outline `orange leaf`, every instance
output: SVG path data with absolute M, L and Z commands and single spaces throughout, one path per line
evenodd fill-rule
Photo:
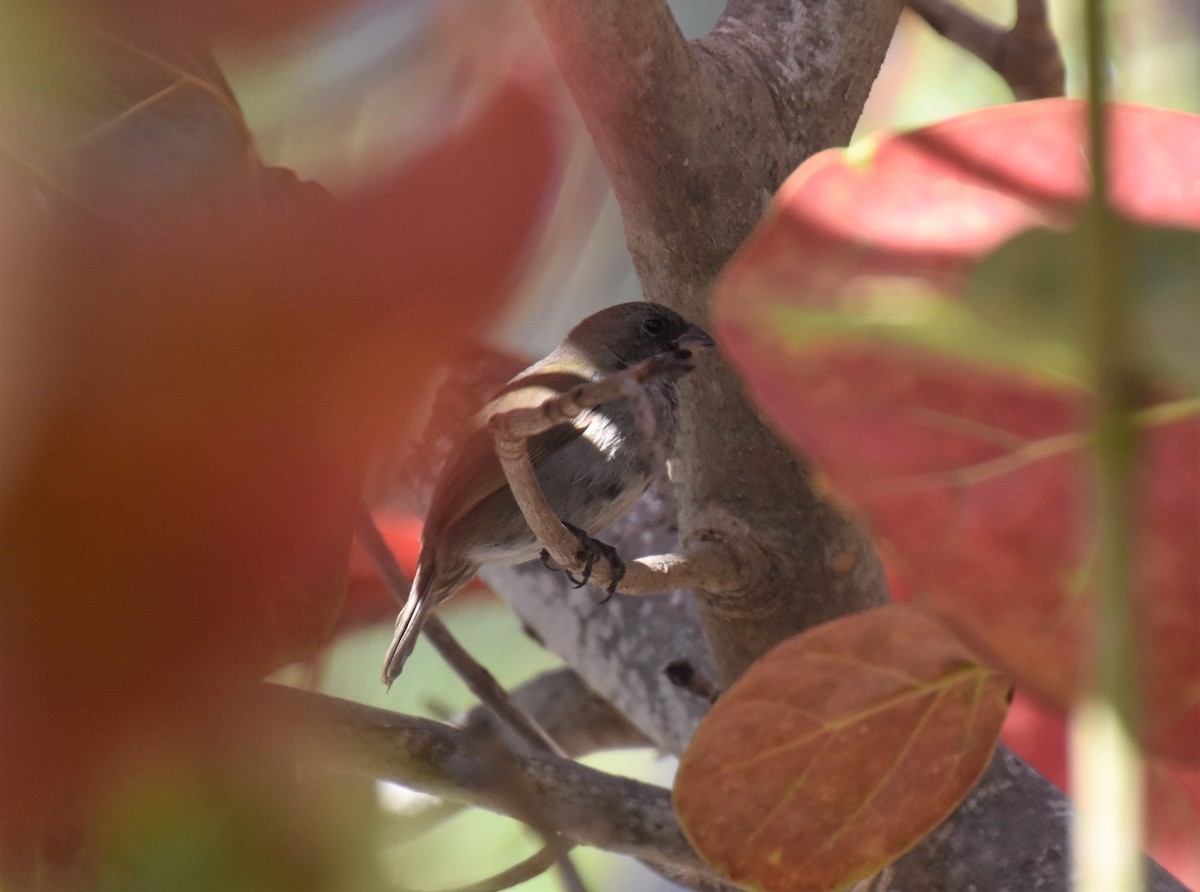
M 913 605 L 891 605 L 827 623 L 780 644 L 759 661 L 721 697 L 703 722 L 683 757 L 675 785 L 675 805 L 686 834 L 704 858 L 737 884 L 780 892 L 835 889 L 872 874 L 910 848 L 943 820 L 970 790 L 990 760 L 1007 707 L 1010 683 L 978 662 L 939 622 Z

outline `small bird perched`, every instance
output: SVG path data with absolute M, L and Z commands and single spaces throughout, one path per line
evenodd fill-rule
M 538 406 L 580 384 L 596 381 L 653 357 L 714 344 L 709 334 L 668 308 L 648 302 L 632 302 L 609 307 L 579 322 L 553 352 L 511 379 L 478 414 L 472 430 L 449 459 L 436 484 L 423 531 L 416 571 L 408 597 L 397 618 L 395 635 L 386 655 L 382 678 L 388 685 L 399 675 L 430 612 L 466 584 L 483 564 L 523 562 L 537 556 L 540 548 L 506 481 L 487 422 L 491 417 L 514 409 Z M 620 398 L 584 412 L 572 420 L 529 439 L 527 446 L 540 486 L 559 519 L 576 531 L 602 529 L 630 508 L 644 492 L 655 475 L 653 451 L 628 399 Z M 657 428 L 653 434 L 671 451 L 678 428 L 678 384 L 673 376 L 657 376 L 643 385 Z

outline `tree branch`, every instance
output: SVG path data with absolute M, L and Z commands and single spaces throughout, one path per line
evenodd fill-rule
M 541 674 L 513 689 L 509 694 L 512 701 L 555 741 L 569 759 L 602 750 L 627 747 L 650 747 L 654 744 L 608 702 L 587 687 L 576 673 L 568 669 L 558 669 Z M 497 736 L 510 749 L 529 745 L 524 736 L 516 731 L 510 723 L 500 718 L 489 704 L 480 703 L 469 711 L 460 722 L 461 728 L 471 739 L 482 740 Z M 467 805 L 442 799 L 433 799 L 421 805 L 414 813 L 407 810 L 402 820 L 408 825 L 404 838 L 413 837 L 461 812 Z M 514 876 L 540 862 L 536 855 L 526 862 L 476 885 L 503 883 L 506 876 Z
M 716 276 L 759 219 L 770 196 L 795 165 L 813 151 L 847 141 L 884 54 L 899 13 L 898 3 L 855 0 L 819 3 L 773 0 L 731 2 L 711 35 L 690 45 L 683 39 L 663 0 L 601 0 L 585 4 L 530 0 L 612 180 L 621 207 L 628 244 L 646 296 L 703 323 Z M 751 572 L 732 592 L 696 589 L 702 625 L 716 662 L 715 681 L 725 687 L 768 648 L 794 633 L 847 612 L 886 602 L 886 583 L 872 545 L 860 528 L 814 490 L 806 464 L 761 421 L 732 370 L 710 351 L 697 357 L 697 372 L 681 382 L 683 417 L 678 453 L 683 528 L 700 536 L 704 530 L 751 531 L 754 551 L 737 557 Z
M 393 781 L 427 793 L 526 820 L 529 804 L 525 797 L 495 771 L 486 742 L 457 728 L 309 692 L 264 683 L 257 688 L 252 707 L 265 710 L 292 724 L 316 749 L 324 766 Z M 543 752 L 513 753 L 508 763 L 521 779 L 525 790 L 535 793 L 541 818 L 571 840 L 713 878 L 714 874 L 697 856 L 677 826 L 669 790 L 606 774 Z
M 1058 42 L 1049 26 L 1044 0 L 1016 0 L 1017 13 L 1013 28 L 1006 29 L 977 16 L 947 0 L 906 0 L 908 7 L 926 21 L 936 32 L 974 55 L 1002 76 L 1017 99 L 1022 100 L 1063 96 L 1065 89 L 1065 67 Z
M 513 701 L 555 740 L 567 757 L 574 758 L 601 750 L 628 747 L 650 747 L 653 742 L 606 700 L 587 687 L 574 671 L 560 668 L 535 677 L 509 692 Z M 498 722 L 493 712 L 485 706 L 478 706 L 469 712 L 462 723 L 463 730 L 472 735 L 490 729 L 504 736 L 511 732 L 507 725 Z
M 901 5 L 873 0 L 731 0 L 712 34 L 689 45 L 683 40 L 663 0 L 597 0 L 584 4 L 530 0 L 614 185 L 637 275 L 647 296 L 704 323 L 716 276 L 760 219 L 765 204 L 787 175 L 810 153 L 848 141 L 889 43 Z M 708 706 L 704 700 L 672 685 L 661 668 L 681 658 L 726 686 L 775 643 L 818 623 L 887 601 L 886 585 L 874 546 L 862 530 L 819 492 L 804 461 L 763 424 L 732 370 L 712 353 L 698 357 L 697 370 L 681 383 L 683 424 L 677 458 L 683 538 L 711 517 L 750 532 L 766 559 L 753 561 L 753 580 L 732 592 L 697 590 L 694 604 L 680 591 L 657 599 L 614 598 L 601 606 L 560 579 L 521 568 L 487 567 L 482 574 L 557 653 L 666 751 L 680 752 Z M 979 786 L 943 827 L 872 882 L 875 889 L 1026 888 L 1032 872 L 1046 888 L 1068 889 L 1070 872 L 1064 856 L 1069 804 L 1064 796 L 1004 750 Z M 651 497 L 626 527 L 629 545 L 604 539 L 636 554 L 674 548 L 660 523 L 646 522 L 656 511 Z M 1154 889 L 1178 888 L 1159 870 Z M 1026 3 L 1022 28 L 1037 25 Z M 711 659 L 696 632 L 697 624 L 712 650 Z
M 690 660 L 704 673 L 711 659 L 702 644 L 695 610 L 682 591 L 658 598 L 615 597 L 602 605 L 570 587 L 564 578 L 545 573 L 535 563 L 514 567 L 493 566 L 483 571 L 490 585 L 510 601 L 525 621 L 534 626 L 546 645 L 582 674 L 601 696 L 610 699 L 665 752 L 681 753 L 708 707 L 708 701 L 670 683 L 663 669 L 675 656 Z M 1024 889 L 1070 890 L 1069 840 L 1071 800 L 1003 746 L 978 785 L 942 826 L 858 892 L 891 890 Z M 672 534 L 652 525 L 656 507 L 652 495 L 619 527 L 604 536 L 617 544 L 632 540 L 662 548 Z M 1159 866 L 1149 866 L 1152 892 L 1185 892 L 1182 886 Z

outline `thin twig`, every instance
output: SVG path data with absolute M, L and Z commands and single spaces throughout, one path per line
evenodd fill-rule
M 457 641 L 439 617 L 431 614 L 422 630 L 426 638 L 466 684 L 471 692 L 527 744 L 539 750 L 565 757 L 565 753 L 547 732 L 526 712 L 518 705 L 511 695 L 484 666 L 474 659 Z
M 540 835 L 556 864 L 565 892 L 587 892 L 580 875 L 570 857 L 570 851 L 574 843 L 564 837 L 555 823 L 549 809 L 544 806 L 533 781 L 521 771 L 517 755 L 493 729 L 487 729 L 493 733 L 484 732 L 482 741 L 494 782 L 508 789 L 515 804 L 514 816 Z
M 489 425 L 496 439 L 496 451 L 513 494 L 533 532 L 560 567 L 575 574 L 584 573 L 584 564 L 578 555 L 578 538 L 562 524 L 540 488 L 527 448 L 527 439 L 572 419 L 584 411 L 625 395 L 627 389 L 659 374 L 679 374 L 691 368 L 690 355 L 684 351 L 678 354 L 656 357 L 596 382 L 580 385 L 536 407 L 513 410 L 490 418 Z M 737 556 L 752 550 L 732 547 L 729 536 L 715 534 L 696 537 L 686 552 L 642 558 L 627 564 L 619 588 L 626 594 L 653 594 L 679 588 L 703 587 L 708 592 L 735 591 L 746 580 L 745 564 Z M 598 562 L 591 570 L 591 581 L 604 588 L 613 580 L 606 562 Z
M 653 746 L 651 740 L 610 702 L 589 688 L 573 670 L 563 668 L 549 671 L 532 678 L 510 691 L 510 695 L 565 751 L 569 759 L 606 749 Z M 473 709 L 458 723 L 468 732 L 498 723 L 492 711 L 482 706 Z
M 1072 711 L 1070 725 L 1070 778 L 1076 794 L 1072 839 L 1072 859 L 1081 889 L 1110 883 L 1113 889 L 1139 889 L 1145 886 L 1145 866 L 1139 853 L 1144 817 L 1143 763 L 1138 744 L 1140 725 L 1138 619 L 1134 596 L 1138 576 L 1139 509 L 1144 500 L 1139 486 L 1147 471 L 1139 462 L 1139 431 L 1134 414 L 1147 385 L 1131 332 L 1136 318 L 1130 240 L 1113 205 L 1112 126 L 1110 100 L 1107 4 L 1102 0 L 1087 0 L 1084 4 L 1087 51 L 1088 147 L 1091 199 L 1079 225 L 1090 249 L 1087 266 L 1074 296 L 1084 313 L 1094 396 L 1093 447 L 1097 561 L 1095 604 L 1094 658 L 1090 660 L 1083 690 Z
M 494 677 L 460 645 L 438 617 L 430 616 L 422 629 L 426 637 L 477 698 L 534 750 L 564 757 L 561 749 L 537 723 L 521 709 Z M 518 795 L 515 799 L 524 802 L 523 814 L 516 815 L 542 836 L 553 855 L 567 892 L 587 892 L 568 854 L 572 844 L 563 839 L 537 806 L 537 801 L 516 769 L 516 755 L 498 734 L 487 735 L 493 742 L 492 772 L 508 778 Z M 401 603 L 407 596 L 408 583 L 364 503 L 360 503 L 357 530 L 361 542 L 373 560 L 396 600 Z
M 427 639 L 479 700 L 491 710 L 524 741 L 534 748 L 559 755 L 563 752 L 549 735 L 526 713 L 518 706 L 508 693 L 483 666 L 461 647 L 438 617 L 431 614 L 422 630 Z M 408 594 L 409 583 L 365 505 L 360 503 L 356 529 L 359 540 L 377 568 L 386 585 L 398 603 L 403 603 Z
M 438 892 L 502 892 L 541 875 L 554 866 L 557 861 L 557 853 L 552 847 L 547 845 L 517 864 L 481 881 L 444 890 Z
M 1049 26 L 1044 0 L 1016 0 L 1017 12 L 1014 25 L 1007 29 L 979 17 L 948 0 L 907 0 L 908 7 L 923 18 L 936 32 L 974 55 L 1002 76 L 1018 100 L 1063 96 L 1065 89 L 1065 67 L 1058 42 Z
M 359 502 L 355 533 L 360 543 L 371 559 L 389 591 L 398 604 L 402 605 L 406 600 L 411 582 L 400 567 L 366 505 Z

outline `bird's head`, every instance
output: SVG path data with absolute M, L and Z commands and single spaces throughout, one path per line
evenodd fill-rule
M 708 333 L 665 306 L 643 301 L 619 304 L 600 311 L 586 318 L 572 329 L 567 340 L 606 372 L 618 371 L 658 355 L 693 349 L 713 346 L 714 342 Z

